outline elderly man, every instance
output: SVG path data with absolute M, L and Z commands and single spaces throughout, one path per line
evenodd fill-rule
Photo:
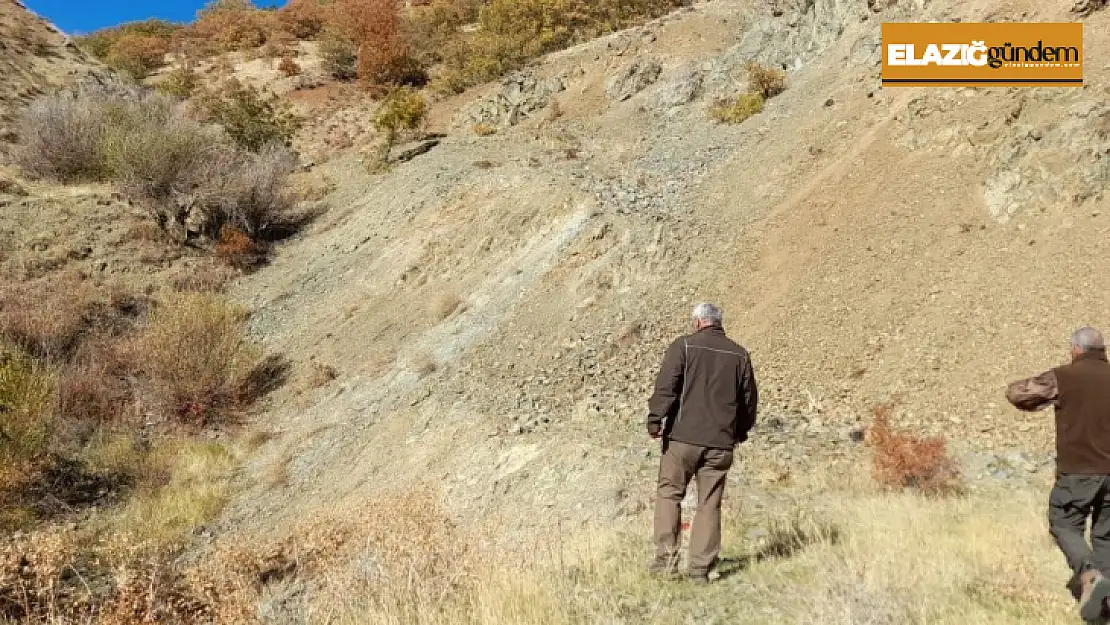
M 654 529 L 656 555 L 650 569 L 654 574 L 676 575 L 681 523 L 681 504 L 691 479 L 697 481 L 698 506 L 690 536 L 688 574 L 694 583 L 706 583 L 719 554 L 721 543 L 721 501 L 735 446 L 745 440 L 755 421 L 758 403 L 756 381 L 747 351 L 727 337 L 722 327 L 722 311 L 712 304 L 702 303 L 694 308 L 692 316 L 693 333 L 676 339 L 667 350 L 649 404 L 648 435 L 663 441 L 659 474 Z
M 1106 610 L 1106 601 L 1110 594 L 1110 578 L 1104 577 L 1110 570 L 1110 430 L 1110 371 L 1103 334 L 1094 328 L 1081 328 L 1071 338 L 1071 363 L 1048 371 L 1038 376 L 1012 383 L 1007 390 L 1007 399 L 1020 410 L 1037 411 L 1054 406 L 1056 422 L 1057 479 L 1049 497 L 1049 529 L 1074 573 L 1067 587 L 1080 603 L 1080 614 L 1087 622 L 1098 622 Z M 1092 521 L 1090 546 L 1085 539 L 1088 517 Z

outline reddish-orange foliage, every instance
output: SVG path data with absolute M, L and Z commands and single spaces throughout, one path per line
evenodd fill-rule
M 956 488 L 959 475 L 959 471 L 955 462 L 947 453 L 945 440 L 941 437 L 920 438 L 908 433 L 895 430 L 890 423 L 891 406 L 883 405 L 875 408 L 873 422 L 866 437 L 874 449 L 874 460 L 873 475 L 878 483 L 895 488 L 915 488 L 923 492 L 935 494 Z
M 225 224 L 220 228 L 219 239 L 216 248 L 216 255 L 232 266 L 244 270 L 254 269 L 264 262 L 266 254 L 264 247 L 257 243 L 241 230 L 233 226 Z
M 402 35 L 401 3 L 397 0 L 339 0 L 334 6 L 333 22 L 343 27 L 351 38 L 359 44 L 358 61 L 359 77 L 373 84 L 388 84 L 400 82 L 397 72 L 405 65 L 408 58 L 408 47 Z

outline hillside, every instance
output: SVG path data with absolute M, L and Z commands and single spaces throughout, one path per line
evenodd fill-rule
M 97 71 L 97 64 L 80 51 L 67 37 L 48 22 L 31 13 L 17 0 L 8 0 L 0 5 L 0 72 L 4 77 L 0 90 L 0 156 L 16 138 L 12 124 L 16 111 L 37 96 Z
M 927 9 L 824 3 L 749 8 L 745 3 L 714 2 L 550 57 L 455 113 L 456 129 L 438 148 L 382 177 L 363 176 L 353 155 L 321 166 L 339 184 L 332 215 L 238 292 L 257 309 L 256 329 L 267 341 L 340 372 L 329 387 L 290 399 L 273 415 L 283 434 L 256 464 L 287 463 L 287 487 L 245 497 L 242 513 L 276 519 L 317 506 L 358 505 L 385 475 L 396 489 L 428 480 L 442 486 L 461 514 L 519 509 L 506 525 L 623 518 L 647 504 L 653 461 L 640 434 L 645 399 L 662 349 L 683 328 L 690 303 L 707 298 L 725 306 L 729 331 L 751 349 L 766 394 L 761 429 L 745 455 L 748 477 L 861 464 L 851 433 L 868 424 L 873 407 L 894 402 L 897 422 L 919 432 L 945 434 L 956 452 L 989 463 L 992 454 L 1025 453 L 1033 466 L 1047 464 L 1052 422 L 1015 414 L 999 394 L 1007 380 L 1060 362 L 1071 327 L 1099 323 L 1104 301 L 1101 273 L 1107 108 L 1098 67 L 1083 90 L 881 90 L 877 87 L 879 22 L 912 19 L 1069 19 L 1069 5 L 932 4 Z M 741 89 L 744 61 L 790 66 L 788 90 L 739 127 L 715 125 L 706 106 Z M 606 95 L 609 78 L 654 61 L 663 68 L 655 83 L 621 102 Z M 467 130 L 487 118 L 504 126 L 492 137 L 476 137 Z M 1086 43 L 1095 54 L 1104 45 L 1096 13 Z M 405 453 L 381 453 L 385 441 L 404 442 Z
M 254 450 L 236 477 L 237 492 L 219 518 L 194 529 L 188 560 L 218 573 L 205 599 L 244 610 L 216 622 L 547 623 L 1071 623 L 1063 563 L 1044 531 L 1042 508 L 1053 469 L 1051 415 L 1016 413 L 1002 398 L 1005 383 L 1063 362 L 1069 332 L 1083 324 L 1107 328 L 1110 208 L 1104 195 L 1110 140 L 1108 66 L 1090 62 L 1084 89 L 880 89 L 880 24 L 885 21 L 1085 20 L 1088 59 L 1110 50 L 1110 13 L 1067 1 L 711 0 L 547 56 L 495 82 L 431 101 L 430 129 L 445 134 L 427 152 L 373 173 L 367 162 L 376 105 L 350 85 L 279 89 L 307 119 L 296 138 L 304 176 L 326 191 L 329 211 L 277 248 L 269 265 L 235 279 L 228 294 L 251 308 L 251 337 L 291 362 L 291 377 L 252 419 Z M 646 402 L 663 350 L 686 326 L 690 307 L 700 300 L 721 304 L 728 333 L 751 351 L 763 397 L 759 424 L 730 478 L 725 551 L 739 570 L 705 592 L 649 582 L 643 574 L 658 447 L 643 434 Z M 23 193 L 4 200 L 3 254 L 9 278 L 49 284 L 63 267 L 155 292 L 211 267 L 199 251 L 131 237 L 143 213 L 102 184 L 64 187 L 22 181 Z M 965 495 L 936 499 L 876 489 L 863 433 L 882 406 L 892 406 L 895 425 L 919 435 L 942 435 L 964 471 Z M 0 23 L 0 62 L 20 68 L 0 115 L 64 78 L 96 70 L 42 22 L 18 10 Z M 786 70 L 786 90 L 741 124 L 716 123 L 711 108 L 748 90 L 747 62 Z M 233 70 L 264 83 L 290 80 L 247 60 Z M 88 222 L 71 218 L 75 206 L 98 217 Z M 28 25 L 10 39 L 3 24 Z

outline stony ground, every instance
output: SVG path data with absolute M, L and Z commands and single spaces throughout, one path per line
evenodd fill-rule
M 1106 324 L 1110 275 L 1103 268 L 1110 215 L 1104 195 L 1110 125 L 1105 66 L 1092 61 L 1085 89 L 879 89 L 880 22 L 915 20 L 1076 19 L 1069 1 L 978 0 L 970 3 L 819 0 L 767 3 L 715 0 L 552 56 L 505 80 L 434 104 L 430 129 L 447 134 L 430 152 L 375 175 L 364 164 L 374 107 L 335 86 L 302 89 L 288 96 L 313 117 L 298 141 L 313 179 L 327 182 L 329 212 L 280 250 L 273 265 L 237 283 L 234 293 L 255 308 L 254 334 L 293 361 L 296 375 L 258 425 L 274 434 L 244 471 L 244 490 L 220 525 L 226 536 L 269 532 L 323 511 L 367 515 L 364 503 L 381 493 L 429 486 L 442 493 L 456 519 L 497 529 L 495 538 L 510 547 L 598 526 L 642 530 L 659 450 L 642 434 L 645 405 L 662 351 L 686 326 L 690 306 L 705 299 L 723 305 L 729 333 L 751 350 L 764 394 L 760 424 L 732 479 L 756 511 L 774 507 L 785 489 L 811 473 L 867 475 L 867 448 L 858 442 L 877 405 L 894 404 L 896 423 L 921 434 L 945 434 L 973 488 L 1043 488 L 1051 469 L 1052 416 L 1018 414 L 1001 397 L 1005 383 L 1061 362 L 1074 327 Z M 26 183 L 5 168 L 0 171 L 0 203 L 6 219 L 0 240 L 9 276 L 49 270 L 57 258 L 120 277 L 191 269 L 189 256 L 141 262 L 142 247 L 124 247 L 141 216 L 103 188 L 58 191 Z M 707 113 L 716 100 L 745 90 L 744 64 L 751 59 L 788 69 L 788 90 L 740 126 L 717 125 Z M 1107 12 L 1086 16 L 1089 59 L 1107 49 Z M 73 216 L 87 213 L 107 216 L 88 231 Z
M 316 167 L 336 184 L 331 213 L 237 291 L 255 306 L 257 334 L 303 363 L 301 378 L 268 417 L 278 435 L 249 468 L 259 485 L 243 496 L 228 521 L 268 527 L 320 507 L 357 509 L 370 493 L 428 483 L 442 489 L 459 518 L 501 522 L 509 539 L 561 524 L 633 521 L 649 500 L 656 451 L 641 433 L 645 403 L 661 351 L 684 327 L 690 305 L 703 299 L 724 305 L 728 331 L 751 349 L 764 390 L 762 420 L 738 477 L 767 489 L 801 471 L 860 466 L 867 458 L 857 436 L 878 404 L 895 404 L 895 422 L 921 433 L 945 435 L 973 478 L 1027 481 L 1050 472 L 1051 416 L 1017 414 L 1000 396 L 1005 383 L 1061 362 L 1070 330 L 1084 323 L 1105 325 L 1107 280 L 1099 270 L 1105 242 L 1106 68 L 1092 62 L 1085 89 L 881 90 L 878 86 L 879 24 L 905 19 L 1073 19 L 1070 3 L 879 3 L 822 1 L 771 6 L 717 0 L 550 57 L 506 81 L 439 104 L 432 113 L 449 135 L 430 152 L 379 176 L 367 173 L 356 148 Z M 717 126 L 706 113 L 715 100 L 744 90 L 744 63 L 751 59 L 789 68 L 789 89 L 739 126 Z M 1103 13 L 1093 14 L 1087 32 L 1091 59 L 1105 46 Z

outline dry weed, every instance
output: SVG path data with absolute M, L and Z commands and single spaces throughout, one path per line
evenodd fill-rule
M 893 429 L 890 423 L 891 406 L 886 405 L 875 407 L 873 422 L 867 433 L 867 439 L 874 449 L 874 465 L 873 474 L 876 481 L 888 487 L 901 488 L 914 488 L 926 493 L 942 493 L 958 488 L 959 471 L 955 461 L 947 454 L 945 440 L 940 437 L 921 438 Z

